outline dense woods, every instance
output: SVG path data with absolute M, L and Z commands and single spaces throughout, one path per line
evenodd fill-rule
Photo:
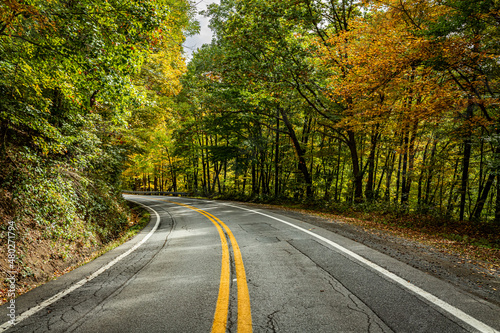
M 499 70 L 500 4 L 494 0 L 476 1 L 454 0 L 432 1 L 409 0 L 353 1 L 302 1 L 226 0 L 208 10 L 215 36 L 212 42 L 197 51 L 182 79 L 183 87 L 163 122 L 157 126 L 144 150 L 137 154 L 123 177 L 126 188 L 140 190 L 184 190 L 203 195 L 217 195 L 234 198 L 282 199 L 322 203 L 326 207 L 357 205 L 379 209 L 428 214 L 459 220 L 480 220 L 500 223 L 500 157 Z
M 0 214 L 3 254 L 7 254 L 7 226 L 15 226 L 16 246 L 20 278 L 34 276 L 39 281 L 55 270 L 64 270 L 65 266 L 50 265 L 55 260 L 67 261 L 66 267 L 81 259 L 77 253 L 88 253 L 116 238 L 129 227 L 129 211 L 121 196 L 120 179 L 128 155 L 138 148 L 145 123 L 154 123 L 161 115 L 157 112 L 180 88 L 179 76 L 186 70 L 181 46 L 184 35 L 197 26 L 190 23 L 193 9 L 185 0 L 121 0 L 73 1 L 6 0 L 0 2 Z

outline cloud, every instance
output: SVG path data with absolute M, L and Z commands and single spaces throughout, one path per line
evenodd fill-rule
M 200 33 L 196 35 L 187 38 L 183 45 L 186 56 L 188 60 L 192 58 L 192 53 L 199 48 L 204 44 L 208 44 L 211 42 L 213 34 L 210 28 L 208 27 L 209 23 L 209 18 L 199 14 L 196 17 L 200 24 Z M 202 0 L 196 4 L 197 10 L 199 12 L 205 10 L 208 5 L 212 3 L 220 4 L 219 0 Z

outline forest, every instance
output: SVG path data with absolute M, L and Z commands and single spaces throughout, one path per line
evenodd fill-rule
M 6 0 L 0 2 L 0 221 L 2 260 L 0 264 L 3 273 L 10 270 L 7 265 L 7 237 L 15 243 L 15 258 L 19 293 L 64 272 L 69 266 L 83 263 L 90 255 L 126 233 L 133 223 L 130 209 L 122 198 L 120 177 L 128 156 L 139 149 L 147 129 L 169 102 L 181 89 L 180 77 L 186 68 L 182 47 L 186 34 L 197 31 L 193 8 L 189 2 L 182 0 L 56 0 Z
M 196 52 L 181 80 L 182 87 L 170 112 L 152 130 L 143 151 L 133 155 L 123 176 L 125 188 L 137 190 L 186 191 L 201 195 L 264 201 L 283 200 L 318 203 L 326 207 L 357 206 L 433 215 L 456 220 L 487 221 L 500 224 L 500 184 L 499 47 L 500 4 L 496 1 L 473 1 L 451 0 L 437 1 L 401 0 L 361 1 L 299 1 L 227 0 L 207 10 L 215 36 L 212 42 Z
M 273 0 L 223 0 L 206 10 L 215 36 L 186 62 L 182 44 L 187 36 L 198 32 L 194 2 L 183 0 L 5 0 L 0 5 L 0 216 L 3 244 L 8 223 L 17 223 L 22 276 L 35 275 L 29 252 L 43 240 L 51 240 L 51 251 L 64 259 L 97 244 L 110 242 L 128 228 L 130 211 L 121 195 L 122 190 L 184 191 L 196 196 L 265 202 L 296 202 L 337 211 L 350 208 L 438 217 L 445 220 L 500 226 L 500 2 L 496 0 Z

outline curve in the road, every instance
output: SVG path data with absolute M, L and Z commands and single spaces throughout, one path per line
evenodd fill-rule
M 243 333 L 252 333 L 252 323 L 250 299 L 249 294 L 245 270 L 241 253 L 237 241 L 229 227 L 225 223 L 215 216 L 201 209 L 175 201 L 165 200 L 160 200 L 188 208 L 197 212 L 208 218 L 217 228 L 221 240 L 223 253 L 219 294 L 212 329 L 212 333 L 226 332 L 227 319 L 229 304 L 230 279 L 229 262 L 229 254 L 228 243 L 222 228 L 228 236 L 232 246 L 236 274 L 237 290 L 238 299 L 237 300 L 238 317 L 237 324 L 238 332 Z
M 17 319 L 24 322 L 12 331 L 103 332 L 140 332 L 146 326 L 150 332 L 206 332 L 210 330 L 215 333 L 236 329 L 240 332 L 264 331 L 313 332 L 349 331 L 356 332 L 498 332 L 497 307 L 464 294 L 455 295 L 456 289 L 433 279 L 360 246 L 356 243 L 322 230 L 311 232 L 307 223 L 239 205 L 202 200 L 179 198 L 169 200 L 159 197 L 138 199 L 154 214 L 146 230 L 132 242 L 91 263 L 88 269 L 75 270 L 51 292 L 55 284 L 18 300 L 23 312 Z M 0 325 L 0 332 L 11 327 Z M 123 319 L 123 313 L 130 313 L 129 318 Z M 250 307 L 251 292 L 253 316 Z
M 469 315 L 457 308 L 415 285 L 378 265 L 332 241 L 315 233 L 283 220 L 256 210 L 245 208 L 231 204 L 223 203 L 225 205 L 268 217 L 297 229 L 314 237 L 342 252 L 352 258 L 374 270 L 403 287 L 445 311 L 466 324 L 483 333 L 500 333 L 500 332 L 486 324 Z

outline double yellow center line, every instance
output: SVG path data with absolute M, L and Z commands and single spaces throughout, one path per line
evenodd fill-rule
M 236 240 L 233 234 L 226 224 L 215 216 L 201 209 L 178 202 L 163 200 L 164 201 L 185 207 L 195 211 L 205 216 L 214 224 L 218 231 L 221 240 L 222 250 L 222 258 L 221 273 L 219 291 L 212 329 L 211 333 L 225 333 L 227 325 L 230 293 L 230 263 L 229 246 L 226 235 L 227 233 L 232 246 L 236 274 L 237 288 L 237 309 L 238 313 L 237 326 L 238 333 L 247 333 L 252 332 L 252 321 L 249 295 L 245 270 L 240 249 Z

